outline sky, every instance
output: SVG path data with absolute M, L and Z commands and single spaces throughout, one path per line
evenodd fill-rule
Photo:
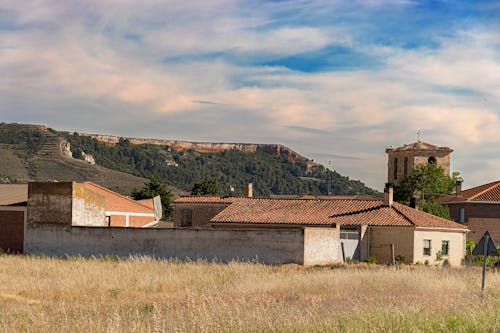
M 57 129 L 124 136 L 198 141 L 280 143 L 342 174 L 381 190 L 387 177 L 386 148 L 416 141 L 418 130 L 422 141 L 454 148 L 451 170 L 461 172 L 466 188 L 500 179 L 500 1 L 327 0 L 309 1 L 212 0 L 174 1 L 91 0 L 87 1 L 3 0 L 0 4 L 0 121 L 41 124 Z

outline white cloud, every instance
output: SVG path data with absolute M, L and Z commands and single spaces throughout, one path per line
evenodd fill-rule
M 237 1 L 200 1 L 196 3 L 150 1 L 145 5 L 134 2 L 93 1 L 71 5 L 57 1 L 24 2 L 10 1 L 2 5 L 17 13 L 14 20 L 24 28 L 0 31 L 0 98 L 28 94 L 35 104 L 46 105 L 39 112 L 48 114 L 51 107 L 58 109 L 69 100 L 85 105 L 89 100 L 99 105 L 92 110 L 79 110 L 91 113 L 106 106 L 110 119 L 120 116 L 124 109 L 128 110 L 127 118 L 120 121 L 133 129 L 136 121 L 163 116 L 167 124 L 170 118 L 182 122 L 211 115 L 214 122 L 210 128 L 182 126 L 184 137 L 215 136 L 220 140 L 239 141 L 251 122 L 253 137 L 243 139 L 258 141 L 278 140 L 302 152 L 330 153 L 358 157 L 362 160 L 338 160 L 334 166 L 344 173 L 364 180 L 372 186 L 381 187 L 386 177 L 384 147 L 413 141 L 415 130 L 422 129 L 425 140 L 484 155 L 485 162 L 480 171 L 468 168 L 465 160 L 461 160 L 472 185 L 485 180 L 484 174 L 498 177 L 498 161 L 483 147 L 495 143 L 500 129 L 500 66 L 499 61 L 500 33 L 472 27 L 440 40 L 440 46 L 432 49 L 419 48 L 411 50 L 388 46 L 359 44 L 345 26 L 334 26 L 277 24 L 276 18 L 256 6 L 242 6 Z M 320 49 L 331 44 L 353 47 L 364 53 L 385 59 L 386 64 L 377 68 L 354 71 L 318 73 L 297 73 L 285 68 L 252 65 L 251 61 L 231 62 L 223 57 L 206 57 L 207 53 L 225 53 L 246 59 L 293 55 Z M 412 4 L 405 1 L 373 1 L 367 6 Z M 293 126 L 320 129 L 320 135 L 292 130 Z M 0 114 L 8 114 L 10 105 L 3 105 Z M 162 62 L 161 59 L 179 57 L 179 61 Z M 310 6 L 305 1 L 288 6 Z M 163 132 L 146 131 L 152 135 L 164 136 Z M 267 8 L 280 9 L 277 4 L 266 4 Z M 326 3 L 315 2 L 318 11 Z M 220 104 L 196 103 L 200 101 L 214 101 Z M 241 120 L 247 113 L 251 119 Z M 119 133 L 132 136 L 136 133 Z

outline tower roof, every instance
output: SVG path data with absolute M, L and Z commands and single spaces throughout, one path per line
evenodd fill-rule
M 406 144 L 402 146 L 395 148 L 387 148 L 385 153 L 400 151 L 421 150 L 442 151 L 452 152 L 454 150 L 448 147 L 440 147 L 426 142 L 418 141 L 417 142 Z

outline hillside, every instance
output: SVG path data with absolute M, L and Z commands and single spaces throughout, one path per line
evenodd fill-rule
M 97 163 L 106 167 L 148 178 L 155 176 L 185 191 L 190 191 L 194 183 L 208 177 L 218 179 L 223 195 L 241 195 L 246 183 L 253 182 L 255 194 L 260 196 L 275 195 L 300 195 L 304 194 L 323 195 L 329 194 L 340 195 L 360 194 L 378 196 L 378 192 L 365 186 L 362 182 L 350 179 L 315 163 L 285 146 L 274 144 L 202 143 L 168 140 L 124 138 L 110 136 L 63 132 L 59 134 L 70 143 L 75 157 L 81 158 L 85 154 L 91 154 Z
M 91 165 L 81 160 L 73 158 L 64 153 L 65 141 L 55 131 L 43 126 L 0 123 L 0 182 L 55 181 L 91 181 L 128 195 L 132 189 L 142 187 L 146 179 L 129 174 L 113 170 L 97 165 Z
M 72 180 L 80 181 L 89 180 L 128 195 L 133 188 L 141 187 L 146 180 L 154 176 L 167 183 L 175 194 L 190 191 L 194 183 L 209 177 L 217 179 L 224 195 L 241 195 L 244 187 L 251 181 L 254 185 L 254 195 L 325 195 L 329 193 L 335 195 L 359 194 L 364 195 L 380 195 L 376 191 L 365 186 L 362 182 L 350 179 L 315 163 L 285 146 L 276 144 L 202 143 L 168 140 L 124 138 L 102 135 L 95 135 L 80 133 L 58 132 L 44 126 L 0 123 L 0 157 L 3 162 L 0 166 L 0 180 L 18 182 L 32 180 L 44 181 L 49 180 L 67 181 Z

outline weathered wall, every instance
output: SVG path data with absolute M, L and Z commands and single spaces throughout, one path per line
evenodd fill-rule
M 126 257 L 132 255 L 144 255 L 159 258 L 198 259 L 215 260 L 225 262 L 233 260 L 254 261 L 272 264 L 293 263 L 304 264 L 304 230 L 300 229 L 290 230 L 226 230 L 204 229 L 141 229 L 123 228 L 77 227 L 66 226 L 56 223 L 38 223 L 28 225 L 26 235 L 26 253 L 33 254 L 43 254 L 51 256 L 76 255 L 86 256 L 111 254 Z
M 175 227 L 182 227 L 181 223 L 182 213 L 182 209 L 191 209 L 192 213 L 192 227 L 199 228 L 211 228 L 210 220 L 216 215 L 228 206 L 230 204 L 224 203 L 175 203 L 174 205 L 173 218 Z
M 500 203 L 465 203 L 451 203 L 447 204 L 450 211 L 450 215 L 454 221 L 459 222 L 460 214 L 460 208 L 464 208 L 465 221 L 465 225 L 471 230 L 468 236 L 478 242 L 486 230 L 489 231 L 492 237 L 496 242 L 500 242 Z
M 7 207 L 0 206 L 0 252 L 17 253 L 23 253 L 24 230 L 26 207 L 13 207 L 5 206 Z
M 394 244 L 394 256 L 401 255 L 405 256 L 405 261 L 408 263 L 413 263 L 413 256 L 414 246 L 413 237 L 414 228 L 406 227 L 372 227 L 369 228 L 370 236 L 370 256 L 375 256 L 378 263 L 385 264 L 391 262 L 391 244 Z
M 452 231 L 445 231 L 423 230 L 417 229 L 414 234 L 414 263 L 419 262 L 423 263 L 428 260 L 430 264 L 438 264 L 442 263 L 442 260 L 447 259 L 452 266 L 460 266 L 465 256 L 465 248 L 466 234 Z M 449 241 L 449 256 L 443 256 L 441 261 L 436 260 L 436 253 L 441 250 L 443 240 Z M 423 251 L 423 247 L 424 239 L 431 240 L 431 256 L 424 256 Z
M 28 205 L 27 203 L 28 216 L 27 223 L 42 222 L 46 222 L 66 224 L 71 224 L 72 218 L 72 182 L 66 182 L 50 183 L 46 182 L 32 182 L 28 184 Z
M 339 253 L 340 245 L 340 227 L 338 226 L 335 228 L 325 228 L 313 227 L 304 229 L 304 265 L 322 265 L 331 264 L 339 261 L 341 254 Z
M 71 224 L 74 226 L 106 226 L 105 213 L 105 197 L 90 190 L 78 183 L 72 183 L 72 217 Z
M 404 162 L 405 158 L 408 158 L 408 163 L 406 171 L 407 175 L 411 174 L 412 170 L 418 165 L 427 164 L 429 157 L 434 156 L 436 159 L 436 164 L 444 169 L 445 174 L 450 175 L 450 152 L 445 150 L 404 150 L 402 151 L 390 151 L 388 154 L 388 182 L 392 183 L 397 185 L 405 176 L 405 166 Z M 395 164 L 394 162 L 396 158 L 398 159 L 396 174 L 397 172 L 397 179 L 394 178 L 394 168 Z

